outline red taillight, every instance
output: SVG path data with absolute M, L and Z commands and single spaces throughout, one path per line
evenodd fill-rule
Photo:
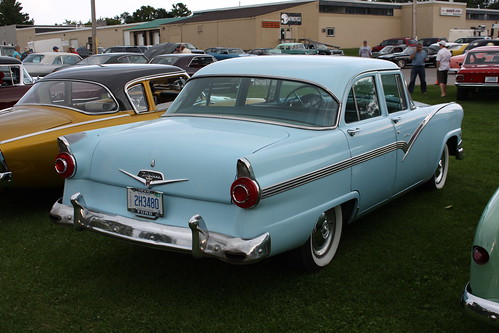
M 464 75 L 460 74 L 458 74 L 457 76 L 456 74 L 456 78 L 455 81 L 458 82 L 463 82 L 464 80 Z
M 483 265 L 487 263 L 489 260 L 489 255 L 487 251 L 483 248 L 478 246 L 474 246 L 473 248 L 472 257 L 474 262 L 479 265 Z
M 258 184 L 253 180 L 249 178 L 245 177 L 240 177 L 235 180 L 231 186 L 231 197 L 233 202 L 238 206 L 242 208 L 251 208 L 257 205 L 260 199 L 260 190 Z
M 76 168 L 76 163 L 74 158 L 71 154 L 65 153 L 61 153 L 57 155 L 55 162 L 55 170 L 61 177 L 65 178 L 69 178 L 73 176 L 75 172 Z

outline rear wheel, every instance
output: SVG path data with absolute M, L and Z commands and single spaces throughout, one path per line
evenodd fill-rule
M 445 184 L 448 172 L 449 154 L 448 146 L 446 144 L 440 158 L 435 172 L 432 177 L 427 183 L 428 187 L 432 189 L 436 189 L 438 190 L 443 188 Z
M 341 205 L 329 210 L 329 211 L 322 213 L 319 217 L 309 238 L 306 243 L 292 253 L 300 267 L 308 271 L 314 271 L 329 264 L 335 255 L 340 241 L 343 225 Z

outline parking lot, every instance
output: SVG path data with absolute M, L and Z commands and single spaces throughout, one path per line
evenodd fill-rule
M 426 81 L 428 85 L 433 84 L 436 82 L 437 71 L 436 68 L 430 67 L 431 68 L 426 68 Z M 408 83 L 410 79 L 410 74 L 411 70 L 409 66 L 408 68 L 401 69 L 407 82 Z M 454 74 L 449 74 L 448 77 L 448 84 L 452 85 L 455 84 L 455 79 L 456 75 Z M 416 80 L 416 85 L 420 85 L 419 78 L 417 79 Z

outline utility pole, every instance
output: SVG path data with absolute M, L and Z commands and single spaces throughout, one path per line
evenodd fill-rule
M 91 10 L 92 30 L 92 41 L 91 50 L 93 54 L 97 54 L 97 42 L 96 37 L 97 39 L 96 28 L 96 15 L 95 4 L 95 0 L 91 0 Z
M 417 0 L 413 0 L 412 13 L 412 24 L 412 37 L 417 40 L 417 4 Z

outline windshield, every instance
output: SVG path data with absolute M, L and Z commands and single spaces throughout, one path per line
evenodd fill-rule
M 106 62 L 111 56 L 112 55 L 107 56 L 103 55 L 101 56 L 91 56 L 84 59 L 78 62 L 79 65 L 93 65 L 102 64 Z
M 89 82 L 48 80 L 46 81 L 40 81 L 33 86 L 19 101 L 16 105 L 29 105 L 36 104 L 51 105 L 70 108 L 77 109 L 86 113 L 100 113 L 113 112 L 118 110 L 118 104 L 109 91 L 102 86 L 94 83 Z
M 306 82 L 252 77 L 206 77 L 190 80 L 165 115 L 186 115 L 243 119 L 247 120 L 277 123 L 299 127 L 330 127 L 335 125 L 338 111 L 338 104 L 335 98 L 324 89 Z

